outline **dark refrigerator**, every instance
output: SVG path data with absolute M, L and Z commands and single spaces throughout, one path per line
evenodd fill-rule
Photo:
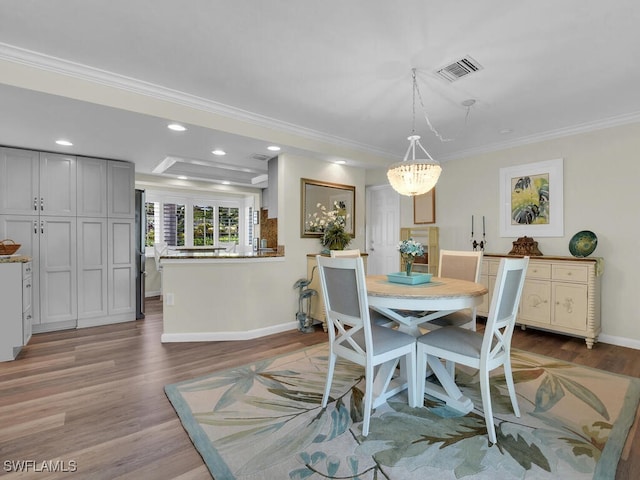
M 145 300 L 145 278 L 146 274 L 145 267 L 146 260 L 145 251 L 146 229 L 145 192 L 144 190 L 135 189 L 135 253 L 136 275 L 136 319 L 141 319 L 145 318 L 144 308 Z

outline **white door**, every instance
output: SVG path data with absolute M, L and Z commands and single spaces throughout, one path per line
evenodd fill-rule
M 384 274 L 399 271 L 399 254 L 397 249 L 400 233 L 400 196 L 390 185 L 379 186 L 367 187 L 366 192 L 367 201 L 366 220 L 366 248 L 368 255 L 368 274 Z

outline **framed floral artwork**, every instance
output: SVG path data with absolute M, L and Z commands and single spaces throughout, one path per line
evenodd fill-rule
M 564 236 L 563 217 L 563 159 L 556 159 L 547 161 L 500 168 L 500 237 L 506 237 L 560 237 Z

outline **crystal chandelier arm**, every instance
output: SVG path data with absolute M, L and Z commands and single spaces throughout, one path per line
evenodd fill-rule
M 437 163 L 424 147 L 423 147 L 419 141 L 421 137 L 418 135 L 412 135 L 407 138 L 410 142 L 410 144 L 404 156 L 403 161 L 407 161 L 410 157 L 414 162 L 416 159 L 416 143 L 432 163 Z

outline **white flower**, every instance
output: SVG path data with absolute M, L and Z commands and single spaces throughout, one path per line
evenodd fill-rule
M 415 241 L 411 238 L 407 239 L 409 240 L 404 240 L 399 243 L 397 248 L 402 254 L 414 256 L 420 256 L 424 255 L 424 246 L 420 243 Z

